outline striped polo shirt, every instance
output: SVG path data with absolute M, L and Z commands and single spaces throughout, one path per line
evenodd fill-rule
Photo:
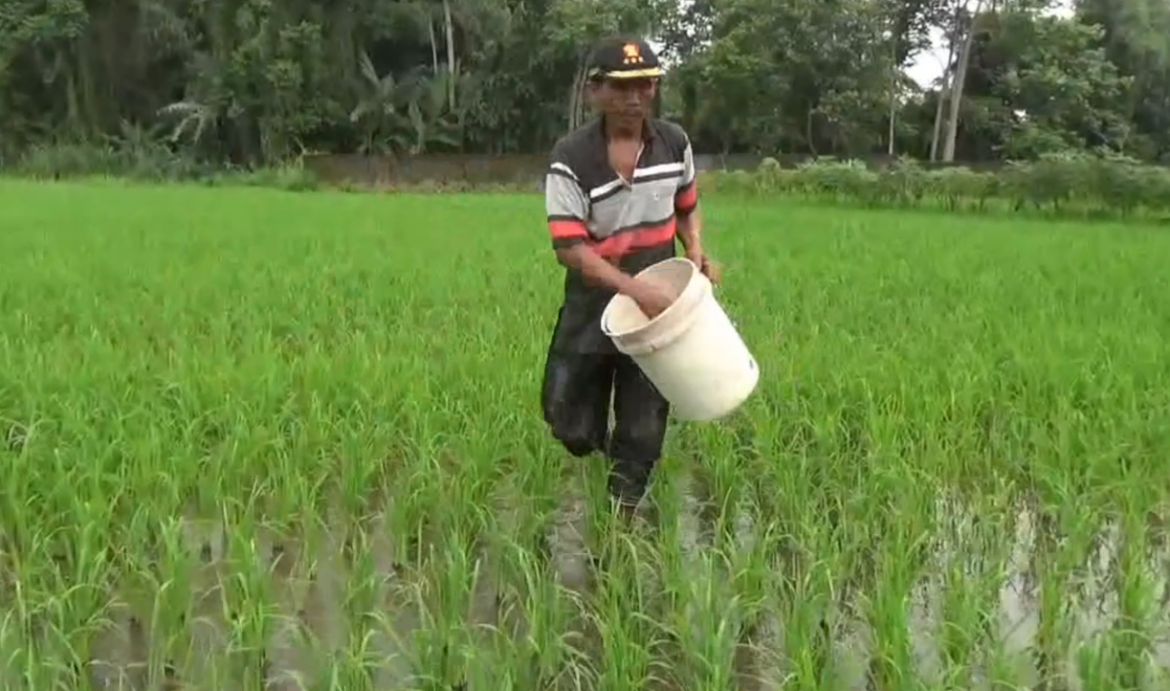
M 554 249 L 583 243 L 630 275 L 674 255 L 677 218 L 689 215 L 697 206 L 696 176 L 690 142 L 682 127 L 659 119 L 649 119 L 644 129 L 642 149 L 631 180 L 625 180 L 610 166 L 603 124 L 600 119 L 568 133 L 554 145 L 545 182 L 547 219 Z M 565 301 L 553 346 L 574 352 L 614 352 L 611 341 L 600 331 L 600 316 L 613 292 L 585 283 L 579 273 L 568 269 L 565 282 Z

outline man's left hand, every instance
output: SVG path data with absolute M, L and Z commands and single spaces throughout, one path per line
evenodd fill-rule
M 704 275 L 714 284 L 719 284 L 721 280 L 721 268 L 715 261 L 711 259 L 700 250 L 696 251 L 688 251 L 685 256 L 699 268 Z

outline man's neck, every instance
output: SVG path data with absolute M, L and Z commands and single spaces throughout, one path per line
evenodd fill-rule
M 643 120 L 633 127 L 622 127 L 617 123 L 608 119 L 604 119 L 603 124 L 605 135 L 608 140 L 622 141 L 641 140 L 646 122 Z

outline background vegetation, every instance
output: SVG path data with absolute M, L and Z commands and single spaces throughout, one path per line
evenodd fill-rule
M 977 162 L 1024 160 L 1073 151 L 1106 151 L 1153 163 L 1170 157 L 1170 8 L 1158 0 L 1079 0 L 1059 13 L 1044 0 L 647 0 L 251 0 L 7 0 L 0 5 L 0 154 L 6 167 L 35 170 L 122 169 L 187 176 L 206 166 L 273 164 L 310 152 L 392 154 L 474 153 L 539 154 L 585 114 L 578 88 L 586 50 L 595 37 L 619 31 L 657 37 L 673 67 L 661 101 L 661 113 L 685 124 L 702 152 L 800 153 L 844 158 L 905 155 L 926 160 Z M 933 36 L 942 35 L 951 53 L 942 81 L 922 89 L 904 72 Z

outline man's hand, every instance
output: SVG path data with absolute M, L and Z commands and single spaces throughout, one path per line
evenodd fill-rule
M 701 249 L 695 249 L 686 251 L 686 258 L 696 265 L 705 276 L 714 284 L 719 284 L 722 277 L 721 267 L 716 262 L 705 255 Z
M 670 307 L 676 299 L 668 291 L 653 283 L 640 279 L 634 279 L 634 284 L 638 287 L 628 295 L 637 303 L 639 307 L 648 318 L 653 319 Z

